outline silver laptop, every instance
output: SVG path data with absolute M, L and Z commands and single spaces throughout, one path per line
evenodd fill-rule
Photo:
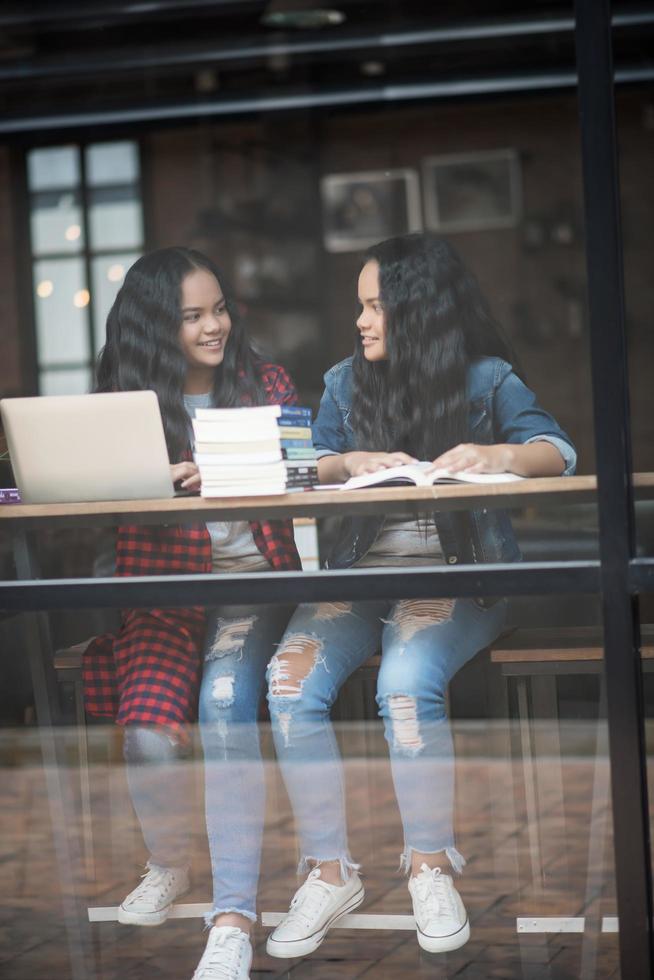
M 102 500 L 122 500 L 173 497 L 173 488 L 163 428 L 157 397 L 152 391 L 62 396 L 50 396 L 2 399 L 0 409 L 15 478 L 23 503 L 80 502 Z

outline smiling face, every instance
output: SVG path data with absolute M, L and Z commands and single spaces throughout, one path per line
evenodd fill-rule
M 212 387 L 214 371 L 222 362 L 231 327 L 231 321 L 221 287 L 214 275 L 205 269 L 196 269 L 184 278 L 182 285 L 182 323 L 179 334 L 179 343 L 188 364 L 185 393 L 198 394 L 210 391 Z
M 359 302 L 362 308 L 361 313 L 357 320 L 357 327 L 360 333 L 364 357 L 371 362 L 387 359 L 385 314 L 379 296 L 379 264 L 375 261 L 369 261 L 363 268 L 360 274 L 358 282 L 358 290 Z

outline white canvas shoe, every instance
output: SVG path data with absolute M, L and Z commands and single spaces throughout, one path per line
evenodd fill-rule
M 124 899 L 118 910 L 118 921 L 123 924 L 146 926 L 155 926 L 163 923 L 168 916 L 174 900 L 189 890 L 189 877 L 187 869 L 175 868 L 167 869 L 155 867 L 147 870 L 140 885 Z
M 253 953 L 248 935 L 237 927 L 223 926 L 213 926 L 210 931 L 205 951 L 191 980 L 249 980 Z
M 428 952 L 446 952 L 455 950 L 464 945 L 470 937 L 470 929 L 467 914 L 462 900 L 454 886 L 451 876 L 442 873 L 440 868 L 431 869 L 423 862 L 419 875 L 410 878 L 408 887 L 411 895 L 419 945 Z
M 365 893 L 360 878 L 355 871 L 343 886 L 332 885 L 322 880 L 320 867 L 315 867 L 292 899 L 288 914 L 267 939 L 267 953 L 274 957 L 289 958 L 307 955 L 319 947 L 329 929 L 340 917 L 353 911 L 363 903 Z

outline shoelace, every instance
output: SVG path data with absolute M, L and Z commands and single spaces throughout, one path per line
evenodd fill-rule
M 163 894 L 170 890 L 171 884 L 171 876 L 169 871 L 160 869 L 148 869 L 141 877 L 143 881 L 132 894 L 131 901 L 138 899 L 150 897 L 153 892 L 159 895 L 163 892 Z
M 318 869 L 314 869 L 295 895 L 291 902 L 286 922 L 291 923 L 297 920 L 305 927 L 311 924 L 315 915 L 321 911 L 326 897 L 330 894 L 328 886 L 319 877 Z
M 456 917 L 456 911 L 448 881 L 442 874 L 440 868 L 429 869 L 427 865 L 422 864 L 421 872 L 416 879 L 418 897 L 425 905 L 425 909 L 428 914 L 437 915 L 441 914 L 450 917 Z
M 207 958 L 199 975 L 200 980 L 206 975 L 213 980 L 237 980 L 241 957 L 244 947 L 245 935 L 237 928 L 229 931 L 226 930 L 219 935 L 212 939 L 211 947 L 207 950 Z M 210 970 L 211 974 L 206 974 L 205 970 Z

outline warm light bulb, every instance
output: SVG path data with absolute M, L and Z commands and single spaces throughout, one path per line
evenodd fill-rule
M 80 308 L 87 306 L 90 300 L 90 292 L 86 289 L 82 289 L 77 291 L 74 295 L 73 300 L 75 307 Z
M 47 279 L 39 282 L 36 289 L 37 295 L 41 298 L 47 298 L 52 295 L 54 289 L 54 285 L 52 281 Z
M 65 232 L 65 238 L 69 241 L 75 241 L 80 238 L 81 232 L 81 228 L 78 224 L 73 224 L 68 227 Z
M 117 263 L 110 266 L 107 270 L 107 279 L 112 282 L 121 282 L 125 274 L 125 269 L 123 265 L 119 263 Z

